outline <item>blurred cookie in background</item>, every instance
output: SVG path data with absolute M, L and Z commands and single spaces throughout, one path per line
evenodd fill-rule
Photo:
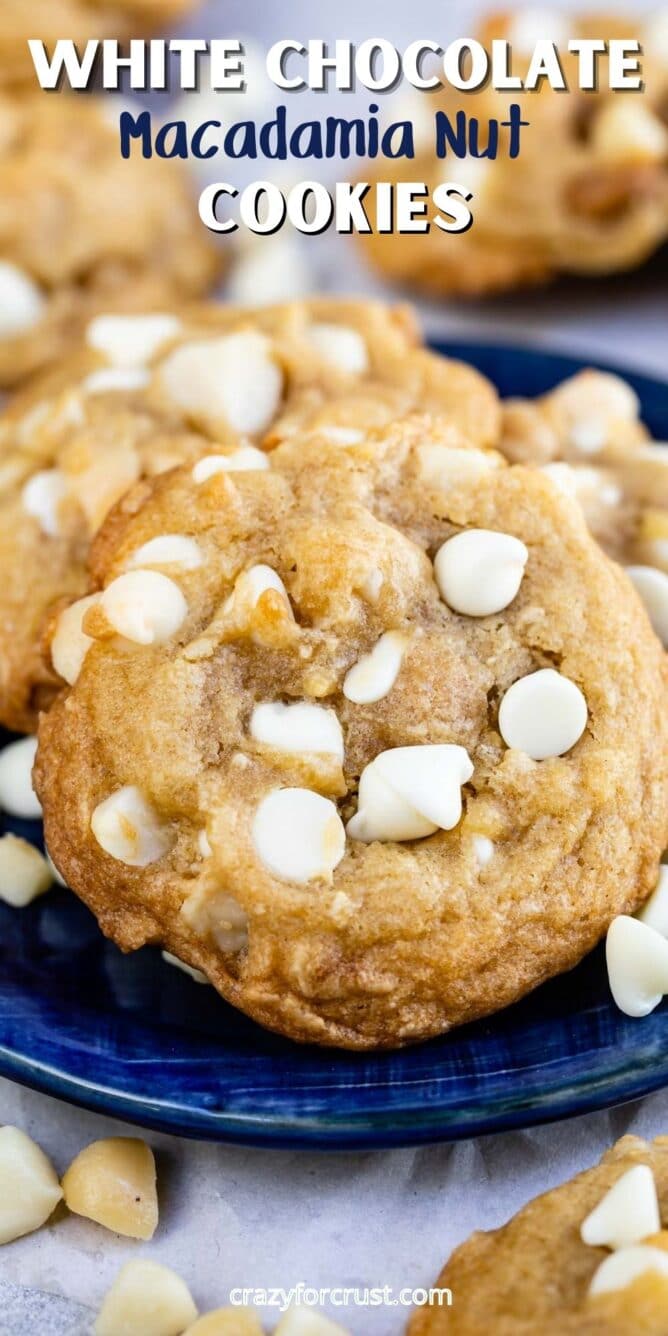
M 38 93 L 0 95 L 0 388 L 11 388 L 42 367 L 62 358 L 81 335 L 86 323 L 97 309 L 134 309 L 201 296 L 212 285 L 221 269 L 221 255 L 200 223 L 187 177 L 178 164 L 135 157 L 125 161 L 120 157 L 112 99 Z
M 512 43 L 515 73 L 526 73 L 535 42 L 543 38 L 557 42 L 570 93 L 553 91 L 545 81 L 537 92 L 497 92 L 489 85 L 474 94 L 450 89 L 412 98 L 421 129 L 417 156 L 411 160 L 384 161 L 376 176 L 383 179 L 424 181 L 432 194 L 439 182 L 455 181 L 472 194 L 473 224 L 466 233 L 447 233 L 432 225 L 429 235 L 372 234 L 362 239 L 370 259 L 386 276 L 441 295 L 481 296 L 548 282 L 560 274 L 602 275 L 636 268 L 649 258 L 668 238 L 668 15 L 625 19 L 603 15 L 584 17 L 541 10 L 491 16 L 476 35 L 488 50 L 494 38 Z M 645 91 L 610 93 L 602 76 L 598 93 L 578 90 L 576 57 L 562 54 L 570 37 L 637 38 L 643 45 L 642 65 Z M 479 119 L 481 150 L 487 149 L 487 120 L 505 121 L 511 104 L 520 104 L 524 122 L 519 157 L 509 158 L 509 130 L 500 128 L 498 157 L 458 157 L 450 150 L 442 160 L 436 157 L 433 117 L 439 110 L 455 121 L 458 110 Z
M 124 40 L 134 36 L 139 37 L 171 22 L 175 22 L 196 8 L 197 0 L 85 0 L 3 0 L 0 6 L 0 85 L 29 83 L 36 78 L 27 40 L 34 38 L 42 39 L 50 50 L 59 38 L 70 38 L 78 45 L 90 39 L 114 38 Z
M 438 1278 L 435 1288 L 451 1291 L 451 1305 L 435 1303 L 417 1311 L 409 1325 L 408 1336 L 477 1336 L 486 1331 L 501 1336 L 599 1336 L 665 1336 L 668 1307 L 668 1137 L 657 1137 L 651 1144 L 631 1135 L 623 1137 L 596 1166 L 530 1202 L 504 1226 L 491 1232 L 476 1232 L 455 1251 Z

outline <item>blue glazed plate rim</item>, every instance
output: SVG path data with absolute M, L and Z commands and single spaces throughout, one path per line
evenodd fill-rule
M 36 997 L 20 980 L 11 998 L 0 977 L 0 1074 L 43 1092 L 123 1120 L 179 1135 L 270 1147 L 334 1149 L 378 1148 L 466 1137 L 555 1120 L 639 1098 L 668 1084 L 668 1004 L 640 1023 L 621 1016 L 608 1001 L 601 949 L 570 974 L 545 986 L 516 1007 L 450 1036 L 392 1054 L 358 1055 L 295 1046 L 270 1036 L 243 1020 L 240 1037 L 216 1034 L 215 1047 L 178 1021 L 196 1009 L 203 991 L 168 966 L 157 967 L 169 977 L 159 987 L 175 993 L 174 1045 L 165 1044 L 165 1027 L 159 1032 L 166 1075 L 152 1067 L 146 1018 L 90 1012 L 77 1030 L 77 1003 L 55 996 Z M 471 362 L 493 379 L 522 381 L 522 386 L 506 392 L 536 395 L 586 365 L 624 375 L 642 398 L 644 417 L 656 438 L 668 436 L 668 384 L 625 367 L 510 342 L 452 339 L 431 341 L 436 350 Z M 138 977 L 156 972 L 155 952 L 139 952 L 132 967 Z M 86 1049 L 86 1024 L 103 1031 L 99 1052 Z M 157 1098 L 148 1087 L 155 1080 L 161 1089 Z M 76 1069 L 82 1058 L 89 1071 Z

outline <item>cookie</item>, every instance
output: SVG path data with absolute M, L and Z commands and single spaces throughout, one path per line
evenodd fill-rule
M 477 1232 L 454 1252 L 438 1279 L 437 1288 L 451 1289 L 452 1306 L 426 1307 L 416 1312 L 408 1326 L 408 1336 L 477 1336 L 486 1331 L 498 1336 L 532 1336 L 539 1331 L 547 1336 L 664 1336 L 668 1306 L 668 1137 L 657 1137 L 651 1144 L 631 1135 L 623 1137 L 596 1166 L 530 1202 L 504 1226 L 491 1232 Z
M 510 461 L 538 465 L 561 488 L 580 501 L 591 531 L 609 554 L 627 567 L 647 605 L 658 633 L 668 646 L 668 448 L 651 440 L 640 419 L 640 404 L 633 388 L 617 375 L 588 370 L 568 379 L 537 400 L 511 399 L 503 404 L 502 430 L 499 447 Z
M 10 388 L 41 368 L 60 361 L 78 341 L 94 310 L 129 309 L 198 297 L 209 288 L 220 269 L 220 257 L 198 219 L 185 176 L 175 162 L 120 158 L 117 130 L 109 110 L 110 99 L 40 93 L 0 97 L 0 388 Z
M 269 448 L 297 431 L 301 422 L 327 420 L 338 439 L 354 438 L 365 423 L 380 424 L 416 407 L 446 412 L 474 440 L 485 444 L 499 434 L 499 405 L 493 388 L 473 369 L 427 352 L 419 343 L 415 324 L 407 310 L 369 303 L 315 301 L 249 311 L 212 307 L 129 318 L 101 317 L 90 324 L 83 348 L 13 400 L 0 423 L 0 723 L 17 730 L 35 730 L 37 710 L 48 703 L 58 683 L 40 645 L 49 613 L 60 601 L 85 593 L 87 547 L 109 509 L 137 479 L 213 452 L 232 455 L 231 468 L 265 464 L 259 445 Z
M 469 95 L 452 89 L 431 96 L 415 95 L 415 120 L 423 128 L 415 158 L 384 163 L 376 178 L 425 182 L 431 195 L 439 183 L 453 180 L 472 193 L 473 226 L 464 234 L 447 233 L 433 225 L 429 234 L 370 234 L 361 239 L 369 257 L 386 276 L 441 294 L 480 296 L 545 283 L 560 274 L 598 275 L 633 269 L 646 260 L 668 238 L 668 41 L 664 17 L 622 20 L 601 15 L 588 18 L 530 11 L 492 16 L 477 35 L 488 50 L 493 39 L 506 39 L 512 44 L 516 70 L 526 68 L 536 40 L 550 36 L 565 51 L 569 37 L 638 38 L 643 44 L 644 92 L 616 93 L 606 91 L 603 77 L 597 94 L 579 91 L 572 58 L 561 56 L 571 92 L 554 92 L 545 83 L 537 93 L 498 93 L 490 86 Z M 437 110 L 447 113 L 455 124 L 458 111 L 479 120 L 484 149 L 489 119 L 504 123 L 512 103 L 519 103 L 525 123 L 519 156 L 509 158 L 509 130 L 500 129 L 498 157 L 436 157 L 433 119 Z
M 57 40 L 64 37 L 70 38 L 80 47 L 89 40 L 111 38 L 123 40 L 142 35 L 181 18 L 195 7 L 195 0 L 108 0 L 46 0 L 30 0 L 29 7 L 20 0 L 2 0 L 0 11 L 0 86 L 32 83 L 36 78 L 27 39 L 38 38 L 44 41 L 50 53 Z
M 91 593 L 54 622 L 51 652 L 71 687 L 41 720 L 36 776 L 49 850 L 68 883 L 92 908 L 104 932 L 127 951 L 154 942 L 208 976 L 224 997 L 258 1021 L 294 1039 L 359 1049 L 400 1046 L 498 1010 L 577 961 L 596 944 L 621 906 L 633 908 L 652 891 L 668 835 L 668 722 L 665 657 L 624 571 L 605 557 L 587 531 L 580 508 L 536 470 L 506 465 L 496 453 L 467 445 L 453 423 L 418 417 L 348 442 L 325 431 L 295 435 L 273 450 L 268 468 L 230 474 L 206 459 L 145 483 L 123 500 L 95 542 Z

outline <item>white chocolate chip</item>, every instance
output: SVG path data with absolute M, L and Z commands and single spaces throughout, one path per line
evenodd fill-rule
M 113 858 L 131 867 L 144 867 L 160 859 L 168 853 L 173 843 L 172 833 L 167 825 L 161 821 L 154 809 L 136 786 L 124 786 L 113 793 L 95 808 L 91 817 L 91 830 L 100 847 Z
M 274 1336 L 349 1336 L 349 1332 L 314 1309 L 309 1307 L 293 1306 L 283 1316 L 274 1331 Z
M 609 1248 L 615 1250 L 638 1243 L 662 1229 L 655 1182 L 652 1168 L 644 1164 L 637 1164 L 624 1173 L 605 1194 L 598 1204 L 587 1216 L 582 1224 L 580 1233 L 583 1242 L 589 1246 Z
M 464 747 L 446 744 L 428 744 L 390 749 L 379 754 L 364 770 L 360 778 L 358 811 L 348 823 L 347 832 L 351 837 L 366 842 L 379 841 L 403 841 L 424 838 L 439 829 L 450 830 L 458 824 L 462 813 L 461 785 L 469 780 L 473 773 L 473 766 Z
M 36 472 L 25 484 L 22 491 L 22 503 L 24 511 L 37 521 L 43 533 L 50 537 L 58 537 L 62 531 L 59 516 L 59 507 L 67 492 L 67 482 L 65 476 L 61 470 L 54 468 Z
M 10 834 L 4 834 L 0 839 L 0 899 L 15 908 L 24 908 L 50 888 L 53 883 L 52 872 L 46 860 L 36 848 L 23 839 Z
M 562 493 L 576 499 L 578 491 L 578 475 L 576 469 L 571 465 L 562 461 L 555 461 L 540 466 L 540 472 L 547 476 Z
M 506 39 L 520 56 L 531 57 L 538 41 L 549 40 L 559 45 L 565 46 L 569 37 L 568 23 L 562 14 L 552 8 L 529 8 L 521 9 L 513 15 L 508 27 Z
M 504 695 L 499 711 L 499 732 L 508 747 L 524 752 L 534 760 L 538 761 L 563 755 L 574 747 L 586 728 L 588 716 L 586 700 L 578 686 L 567 677 L 553 669 L 541 669 L 516 681 Z
M 344 748 L 343 735 L 340 723 L 334 710 L 306 702 L 287 704 L 278 701 L 255 705 L 250 722 L 250 733 L 255 741 L 280 751 L 291 753 L 312 753 L 332 755 L 343 762 Z
M 270 467 L 269 457 L 265 452 L 251 445 L 243 446 L 227 455 L 207 455 L 196 463 L 192 472 L 192 476 L 195 483 L 200 484 L 206 481 L 211 477 L 222 472 L 231 472 L 257 470 L 264 470 Z
M 434 443 L 420 446 L 418 452 L 420 477 L 427 484 L 447 488 L 463 483 L 467 484 L 478 481 L 485 475 L 499 467 L 500 461 L 497 456 L 478 449 L 464 449 Z
M 652 927 L 639 920 L 626 915 L 620 915 L 614 919 L 608 931 L 606 942 L 606 958 L 609 984 L 615 1003 L 624 1014 L 634 1018 L 649 1015 L 660 1003 L 664 994 L 668 992 L 668 941 Z
M 176 316 L 165 314 L 148 315 L 100 315 L 89 324 L 86 336 L 88 345 L 107 357 L 112 365 L 118 367 L 146 367 L 165 343 L 177 337 L 181 329 L 181 323 Z
M 159 535 L 144 544 L 128 558 L 125 564 L 128 569 L 155 566 L 175 566 L 184 570 L 193 570 L 202 567 L 203 559 L 201 549 L 195 540 L 186 536 L 174 534 Z
M 612 98 L 598 112 L 594 119 L 590 138 L 594 150 L 604 161 L 645 164 L 659 163 L 668 156 L 668 131 L 659 116 L 641 101 L 630 98 L 616 99 Z
M 10 339 L 28 332 L 36 327 L 43 317 L 46 304 L 43 294 L 27 272 L 6 261 L 0 261 L 0 339 Z
M 350 375 L 363 375 L 369 368 L 369 357 L 366 344 L 361 334 L 353 328 L 332 323 L 317 323 L 310 326 L 308 332 L 308 339 L 317 354 L 327 363 L 338 371 Z
M 663 8 L 646 18 L 642 37 L 644 50 L 651 60 L 668 67 L 668 8 Z
M 469 616 L 481 617 L 500 612 L 509 606 L 519 591 L 529 554 L 524 542 L 510 535 L 488 530 L 471 529 L 463 531 L 444 543 L 435 557 L 434 568 L 437 585 L 444 602 L 456 612 Z
M 643 923 L 659 932 L 663 936 L 668 938 L 668 866 L 661 865 L 657 884 L 652 894 L 635 916 Z
M 0 1128 L 0 1244 L 5 1244 L 34 1231 L 46 1222 L 63 1195 L 57 1176 L 49 1160 L 38 1145 L 20 1129 L 7 1125 Z
M 260 803 L 254 819 L 252 834 L 255 850 L 262 863 L 277 877 L 303 884 L 318 878 L 328 879 L 345 854 L 345 831 L 334 803 L 311 790 L 300 788 L 286 788 L 272 791 Z
M 90 374 L 83 382 L 81 388 L 84 393 L 90 395 L 123 392 L 134 393 L 146 388 L 150 381 L 150 374 L 144 367 L 132 367 L 112 366 L 102 368 Z
M 668 648 L 668 574 L 649 566 L 638 565 L 627 567 L 627 572 L 647 611 L 654 630 L 664 647 Z
M 479 866 L 484 867 L 489 864 L 494 854 L 494 844 L 488 837 L 482 836 L 474 836 L 473 843 L 474 853 Z
M 369 704 L 380 700 L 387 696 L 394 684 L 400 671 L 408 643 L 408 637 L 397 630 L 384 633 L 369 653 L 361 657 L 355 665 L 348 671 L 343 684 L 343 695 L 354 704 Z
M 95 1336 L 179 1336 L 197 1317 L 197 1309 L 186 1285 L 172 1270 L 156 1262 L 146 1259 L 134 1259 L 122 1267 L 104 1300 L 93 1329 Z
M 213 430 L 221 423 L 242 435 L 258 436 L 264 433 L 272 422 L 281 402 L 283 387 L 283 373 L 271 355 L 271 346 L 266 336 L 250 331 L 243 331 L 214 340 L 186 344 L 174 351 L 164 362 L 160 371 L 162 385 L 169 398 L 184 412 Z
M 94 642 L 82 629 L 82 623 L 89 609 L 99 602 L 99 593 L 82 598 L 63 611 L 58 618 L 51 644 L 51 657 L 55 672 L 72 686 L 77 680 L 89 649 Z
M 164 961 L 187 975 L 195 982 L 202 985 L 208 985 L 209 981 L 206 976 L 200 971 L 164 949 L 161 954 Z
M 100 598 L 100 605 L 110 626 L 120 635 L 130 641 L 141 645 L 164 644 L 179 630 L 188 613 L 187 603 L 179 587 L 169 578 L 159 572 L 138 570 L 117 577 L 103 592 Z
M 590 1296 L 594 1296 L 626 1289 L 641 1276 L 651 1272 L 668 1279 L 668 1253 L 660 1248 L 645 1244 L 628 1247 L 615 1252 L 603 1260 L 592 1277 L 588 1292 Z
M 125 1237 L 146 1240 L 152 1238 L 158 1223 L 158 1208 L 155 1159 L 151 1148 L 142 1139 L 127 1137 L 109 1137 L 92 1142 L 82 1149 L 69 1166 L 62 1180 L 63 1193 L 68 1210 Z
M 9 744 L 0 751 L 0 807 L 11 815 L 23 819 L 36 819 L 42 816 L 42 809 L 33 788 L 32 773 L 37 747 L 37 739 L 33 737 L 26 737 Z

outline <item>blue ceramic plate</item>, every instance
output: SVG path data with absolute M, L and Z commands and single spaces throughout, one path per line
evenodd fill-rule
M 0 907 L 0 1073 L 54 1095 L 154 1128 L 181 1134 L 269 1146 L 378 1147 L 468 1136 L 546 1121 L 626 1101 L 668 1084 L 668 1013 L 665 1006 L 643 1021 L 629 1021 L 610 1005 L 603 954 L 600 948 L 573 972 L 545 986 L 508 1011 L 439 1040 L 393 1054 L 363 1056 L 296 1046 L 269 1034 L 230 1009 L 216 994 L 163 963 L 158 950 L 146 949 L 127 957 L 103 939 L 90 913 L 67 891 L 54 891 L 23 912 Z M 476 364 L 507 395 L 541 393 L 580 367 L 573 359 L 517 348 L 456 344 L 441 349 Z M 641 398 L 645 418 L 657 439 L 668 438 L 668 385 L 629 374 Z M 40 829 L 14 823 L 12 828 L 37 841 Z

